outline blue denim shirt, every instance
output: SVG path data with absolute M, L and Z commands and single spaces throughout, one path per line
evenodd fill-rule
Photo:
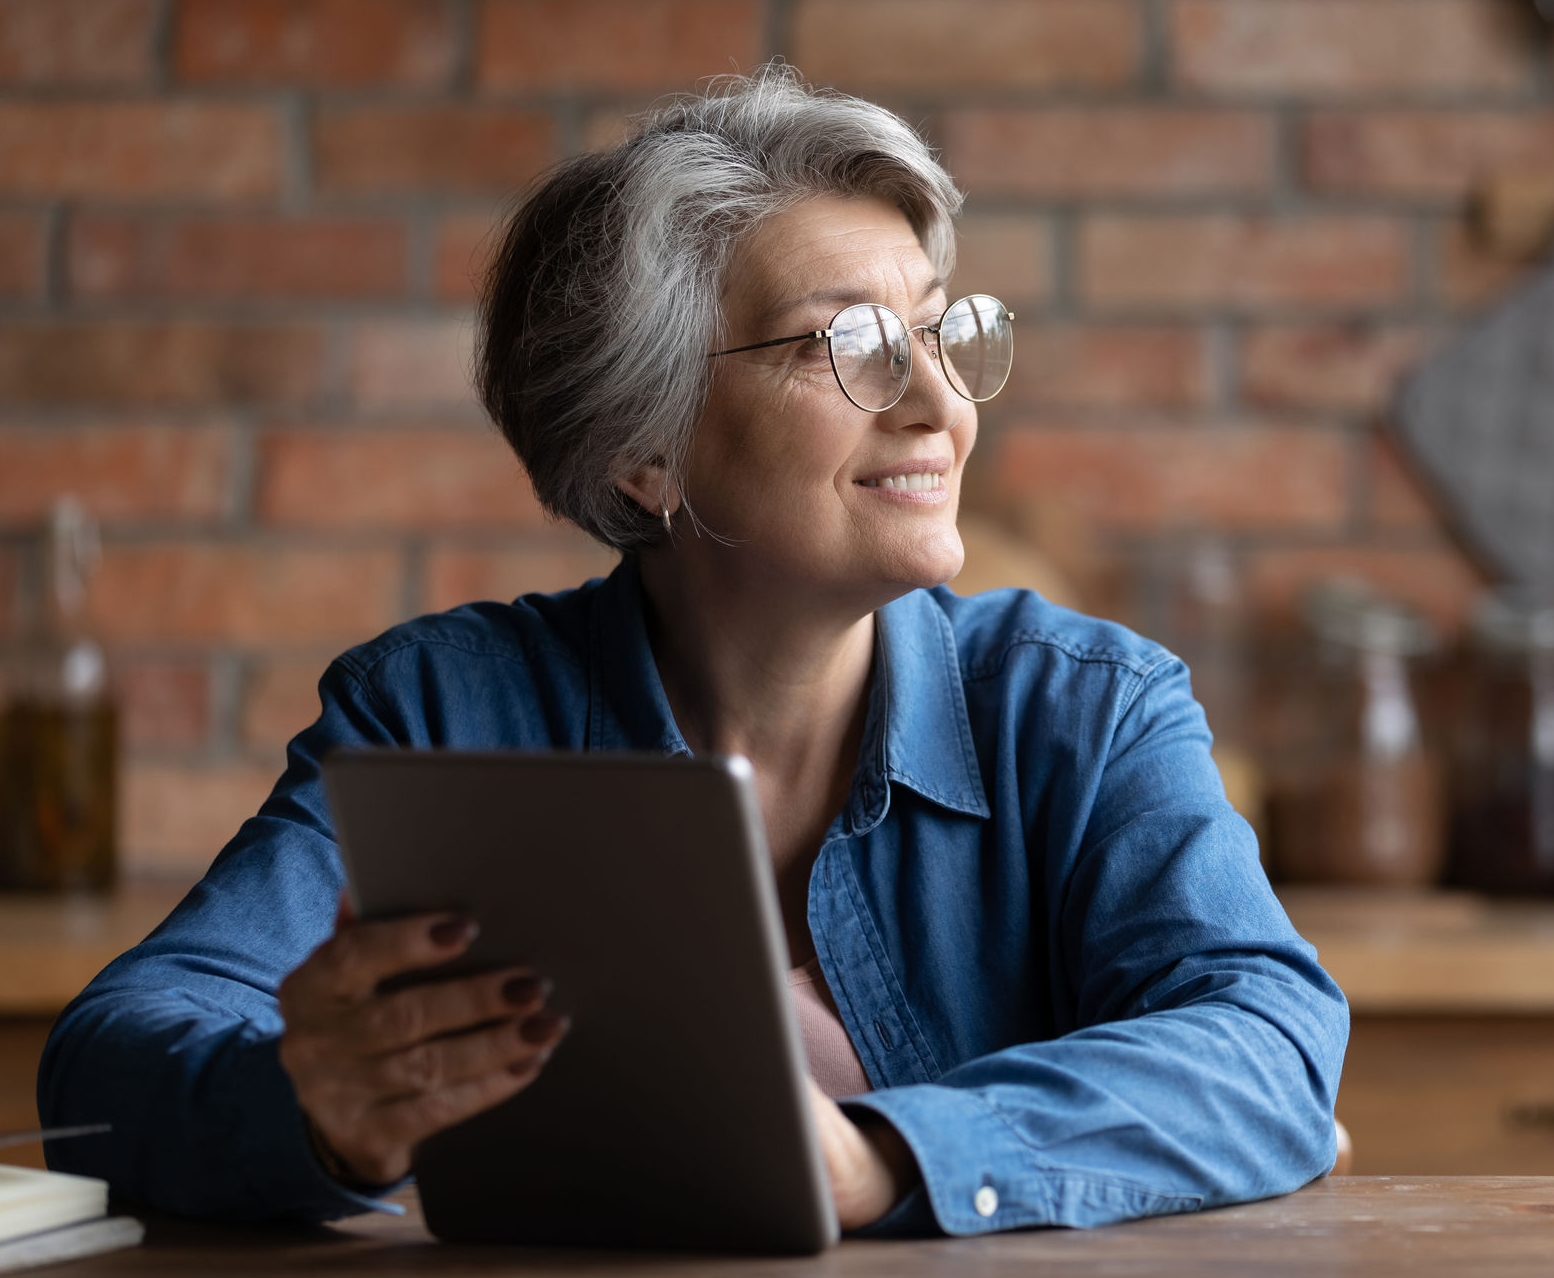
M 848 801 L 827 832 L 810 880 L 808 918 L 823 973 L 874 1090 L 846 1104 L 879 1112 L 900 1130 L 922 1169 L 922 1185 L 870 1232 L 970 1234 L 1030 1225 L 1083 1226 L 1282 1194 L 1328 1171 L 1335 1154 L 1332 1110 L 1347 1033 L 1347 1005 L 1269 891 L 1251 830 L 1226 803 L 1184 665 L 1152 642 L 1013 590 L 962 599 L 943 589 L 910 593 L 881 610 L 863 748 Z M 406 623 L 337 659 L 321 679 L 322 716 L 290 744 L 286 773 L 184 901 L 151 937 L 107 968 L 61 1016 L 43 1057 L 38 1100 L 45 1123 L 111 1120 L 114 1136 L 51 1146 L 53 1166 L 107 1178 L 117 1195 L 167 1211 L 238 1218 L 333 1218 L 376 1205 L 334 1183 L 316 1163 L 278 1050 L 277 984 L 331 932 L 343 878 L 318 773 L 322 755 L 346 745 L 685 752 L 647 644 L 639 577 L 630 558 L 610 578 L 555 595 L 469 606 Z

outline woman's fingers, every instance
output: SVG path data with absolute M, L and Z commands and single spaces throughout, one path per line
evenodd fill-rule
M 540 1011 L 522 1020 L 510 1020 L 455 1035 L 419 1042 L 366 1063 L 367 1083 L 376 1094 L 395 1100 L 456 1088 L 499 1071 L 515 1076 L 528 1074 L 542 1065 L 567 1031 L 566 1020 L 549 1011 Z
M 413 916 L 405 919 L 353 924 L 336 932 L 291 977 L 304 987 L 296 992 L 305 999 L 352 1003 L 370 998 L 382 981 L 394 976 L 444 963 L 464 952 L 479 932 L 473 919 L 455 914 Z
M 499 972 L 435 982 L 376 997 L 347 1014 L 341 1029 L 360 1056 L 378 1056 L 428 1040 L 470 1029 L 488 1022 L 521 1017 L 539 1009 L 548 994 L 548 983 L 528 969 L 509 969 Z

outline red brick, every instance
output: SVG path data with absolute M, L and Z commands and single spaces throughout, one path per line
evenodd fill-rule
M 108 546 L 91 593 L 89 616 L 99 632 L 111 639 L 129 642 L 152 641 L 230 642 L 246 644 L 356 642 L 372 636 L 398 619 L 402 567 L 397 552 L 386 550 L 307 549 L 256 544 L 158 543 Z
M 13 101 L 0 104 L 0 195 L 54 198 L 91 197 L 132 200 L 173 198 L 246 200 L 272 198 L 280 192 L 283 146 L 278 116 L 267 106 L 204 102 L 71 102 Z
M 491 257 L 499 246 L 503 223 L 498 215 L 460 214 L 444 218 L 438 226 L 435 253 L 435 292 L 438 299 L 451 304 L 468 304 L 476 299 Z
M 327 656 L 267 661 L 252 672 L 244 689 L 240 733 L 244 745 L 252 750 L 279 751 L 298 732 L 310 725 L 320 714 L 320 701 L 317 690 L 318 681 L 329 661 Z
M 261 440 L 257 508 L 260 519 L 276 525 L 323 528 L 519 528 L 539 525 L 543 518 L 518 460 L 493 429 L 392 429 L 274 430 Z
M 15 615 L 16 599 L 19 583 L 19 564 L 17 550 L 0 545 L 0 638 L 13 637 L 18 620 Z
M 355 402 L 374 408 L 413 408 L 457 407 L 472 414 L 474 406 L 471 370 L 474 330 L 470 320 L 389 321 L 362 324 L 355 335 L 351 356 L 350 387 Z
M 944 124 L 945 157 L 958 182 L 976 196 L 999 194 L 1050 197 L 1091 197 L 1260 193 L 1271 189 L 1275 165 L 1275 134 L 1272 119 L 1258 113 L 1134 107 L 1077 108 L 1057 107 L 1038 110 L 991 109 L 951 111 Z
M 449 547 L 435 548 L 428 556 L 426 567 L 427 607 L 438 611 L 471 601 L 485 599 L 507 601 L 527 592 L 553 592 L 576 586 L 593 577 L 607 575 L 617 564 L 620 556 L 578 533 L 543 544 L 513 546 L 497 549 Z
M 209 520 L 224 513 L 233 442 L 231 431 L 225 428 L 128 423 L 100 426 L 0 426 L 0 525 L 41 521 L 59 495 L 75 494 L 98 519 L 106 521 L 169 518 Z
M 131 750 L 192 748 L 204 744 L 208 736 L 210 709 L 210 689 L 207 668 L 196 662 L 156 658 L 113 661 L 114 683 L 118 699 L 123 744 Z
M 279 774 L 272 767 L 248 764 L 194 765 L 132 761 L 122 770 L 121 865 L 126 874 L 198 876 L 249 816 L 254 815 L 271 790 Z
M 1053 325 L 1036 322 L 1025 328 L 1016 314 L 1017 353 L 1009 385 L 998 402 L 1001 411 L 1020 406 L 1110 408 L 1146 407 L 1179 408 L 1203 405 L 1209 394 L 1203 337 L 1196 330 L 1184 328 Z
M 149 83 L 154 73 L 154 29 L 159 5 L 155 0 L 0 0 L 0 85 L 122 86 Z
M 555 126 L 549 116 L 535 111 L 490 107 L 442 106 L 320 107 L 312 132 L 318 189 L 329 194 L 435 193 L 441 195 L 514 191 L 556 158 Z
M 454 23 L 448 0 L 184 0 L 178 7 L 173 46 L 174 73 L 184 81 L 200 83 L 219 81 L 252 84 L 291 84 L 324 87 L 379 85 L 422 87 L 446 84 L 454 66 Z
M 958 224 L 959 244 L 952 293 L 991 292 L 1016 310 L 1018 323 L 1018 304 L 1036 305 L 1051 298 L 1052 236 L 1050 226 L 1040 218 L 1012 215 L 967 215 Z
M 1080 226 L 1078 256 L 1079 292 L 1092 305 L 1145 307 L 1258 306 L 1347 307 L 1395 303 L 1406 295 L 1409 277 L 1409 241 L 1405 223 L 1379 217 L 1314 217 L 1279 219 L 1222 215 L 1151 217 L 1098 214 Z
M 290 403 L 311 400 L 319 389 L 324 355 L 323 334 L 315 327 L 207 324 L 190 321 L 161 322 L 12 324 L 0 329 L 0 399 L 16 403 L 210 404 L 215 403 Z
M 612 93 L 646 89 L 687 90 L 699 77 L 753 68 L 761 58 L 764 6 L 756 0 L 488 0 L 481 6 L 477 38 L 476 79 L 481 88 L 528 91 L 563 88 L 604 90 Z
M 1355 545 L 1268 549 L 1252 553 L 1247 574 L 1249 593 L 1254 609 L 1271 623 L 1288 623 L 1295 617 L 1302 594 L 1312 583 L 1335 576 L 1354 576 L 1372 583 L 1385 593 L 1417 608 L 1450 635 L 1457 633 L 1485 583 L 1464 556 L 1443 541 L 1420 546 L 1398 547 Z
M 1186 427 L 1160 426 L 1082 427 L 1061 426 L 1007 430 L 998 440 L 994 462 L 1002 496 L 1060 499 L 1100 526 L 1144 532 L 1172 523 L 1241 530 L 1334 530 L 1343 522 L 1347 503 L 1347 447 L 1340 434 L 1316 429 L 1266 426 Z
M 649 107 L 649 101 L 645 100 L 628 107 L 616 105 L 597 108 L 585 113 L 581 127 L 581 149 L 588 151 L 600 151 L 609 149 L 621 142 L 628 136 L 632 119 Z
M 405 293 L 407 278 L 407 232 L 402 223 L 353 217 L 299 221 L 270 218 L 183 218 L 165 221 L 86 215 L 71 222 L 67 242 L 67 276 L 71 292 L 96 299 L 155 298 L 220 299 L 333 298 L 352 299 L 389 298 Z
M 1554 113 L 1459 110 L 1333 111 L 1316 112 L 1307 122 L 1302 136 L 1302 162 L 1306 181 L 1320 192 L 1369 194 L 1415 198 L 1459 199 L 1488 177 L 1511 171 L 1541 171 L 1554 166 Z
M 0 298 L 37 299 L 42 295 L 44 280 L 44 226 L 41 218 L 25 214 L 0 214 Z
M 1262 406 L 1296 407 L 1354 412 L 1376 412 L 1391 404 L 1399 379 L 1431 350 L 1437 336 L 1425 328 L 1356 323 L 1323 325 L 1270 325 L 1251 330 L 1243 339 L 1241 357 L 1243 393 L 1248 402 Z
M 839 84 L 849 89 L 921 92 L 999 88 L 1034 90 L 1117 89 L 1134 81 L 1140 69 L 1143 37 L 1140 7 L 1129 0 L 983 0 L 971 6 L 931 0 L 856 0 L 842 5 L 830 0 L 800 0 L 793 18 L 794 63 L 818 83 Z
M 1370 525 L 1380 531 L 1412 533 L 1441 531 L 1444 525 L 1442 517 L 1427 489 L 1406 464 L 1393 443 L 1384 437 L 1371 440 L 1367 447 L 1368 513 Z
M 1511 259 L 1485 251 L 1467 226 L 1460 221 L 1454 221 L 1440 228 L 1434 238 L 1435 273 L 1442 299 L 1454 309 L 1475 311 L 1486 307 L 1511 289 L 1529 280 L 1540 264 Z
M 1513 92 L 1530 89 L 1537 81 L 1537 46 L 1528 36 L 1526 21 L 1507 4 L 1476 0 L 1194 0 L 1176 0 L 1170 11 L 1169 26 L 1176 84 L 1191 89 L 1264 96 L 1476 92 Z

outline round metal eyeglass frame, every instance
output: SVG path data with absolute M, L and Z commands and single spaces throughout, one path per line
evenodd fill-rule
M 980 299 L 994 303 L 1011 327 L 1015 316 L 1001 301 L 986 294 L 969 294 L 950 303 L 935 323 L 910 326 L 890 308 L 876 303 L 855 303 L 837 312 L 828 327 L 790 336 L 712 352 L 707 357 L 712 358 L 805 341 L 825 339 L 834 376 L 845 397 L 865 412 L 878 413 L 888 411 L 904 396 L 910 384 L 912 369 L 911 335 L 918 334 L 925 347 L 939 364 L 947 383 L 957 395 L 972 402 L 986 402 L 996 396 L 1007 382 L 1012 365 L 1012 330 L 1010 336 L 1009 365 L 997 387 L 983 396 L 973 396 L 962 390 L 944 367 L 938 338 L 946 319 L 958 305 Z M 861 403 L 848 388 L 837 365 L 833 337 L 843 316 L 854 309 L 888 314 L 900 324 L 906 336 L 907 367 L 895 396 L 886 404 L 876 407 Z

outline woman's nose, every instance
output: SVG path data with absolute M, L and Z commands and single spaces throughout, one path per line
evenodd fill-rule
M 935 431 L 947 431 L 956 427 L 965 409 L 972 407 L 971 403 L 956 393 L 939 356 L 937 336 L 918 329 L 918 335 L 924 343 L 926 358 L 914 358 L 906 390 L 896 405 L 884 415 L 895 420 L 893 424 L 926 426 Z

